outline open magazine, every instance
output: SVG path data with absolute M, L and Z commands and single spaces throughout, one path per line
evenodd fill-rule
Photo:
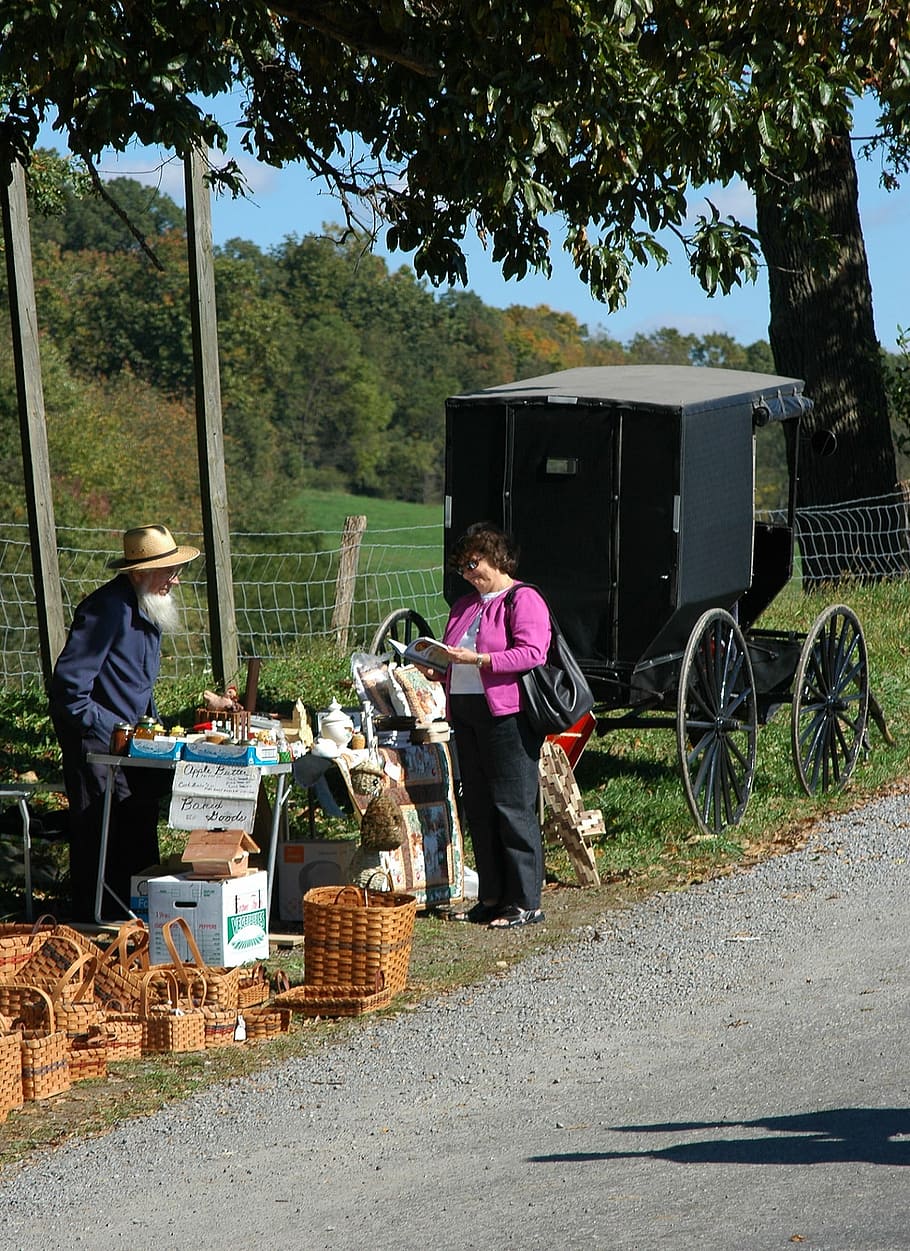
M 399 663 L 420 665 L 443 673 L 452 662 L 452 650 L 440 641 L 422 636 L 406 645 L 392 638 L 387 640 L 390 647 L 394 650 Z

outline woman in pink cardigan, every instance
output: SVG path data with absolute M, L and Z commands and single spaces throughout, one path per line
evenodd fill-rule
M 542 738 L 529 724 L 523 712 L 519 675 L 545 661 L 550 641 L 550 618 L 547 604 L 533 588 L 514 581 L 519 552 L 510 535 L 483 521 L 469 528 L 450 553 L 449 563 L 473 589 L 454 603 L 444 632 L 444 642 L 454 649 L 454 661 L 446 673 L 448 715 L 454 731 L 463 791 L 464 814 L 472 843 L 479 882 L 478 903 L 459 918 L 502 930 L 544 920 L 540 900 L 543 877 L 542 838 L 537 814 L 538 764 Z

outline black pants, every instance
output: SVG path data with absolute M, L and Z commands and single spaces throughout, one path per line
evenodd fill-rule
M 105 766 L 91 764 L 86 760 L 87 753 L 108 752 L 108 744 L 91 738 L 82 739 L 55 721 L 55 727 L 62 751 L 64 779 L 69 806 L 71 899 L 74 920 L 93 920 L 107 770 Z M 157 828 L 161 798 L 171 789 L 172 775 L 170 770 L 128 767 L 115 770 L 105 875 L 106 882 L 125 904 L 129 903 L 130 877 L 159 861 Z M 104 916 L 122 917 L 123 913 L 105 891 L 103 902 Z
M 453 695 L 449 701 L 462 782 L 464 812 L 474 852 L 481 901 L 532 910 L 539 907 L 543 876 L 543 858 L 541 834 L 537 813 L 538 764 L 542 738 L 533 731 L 522 713 L 494 718 L 483 695 Z

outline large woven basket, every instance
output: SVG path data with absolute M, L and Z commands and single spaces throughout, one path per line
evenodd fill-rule
M 381 988 L 392 996 L 399 993 L 406 985 L 417 905 L 415 896 L 403 893 L 353 887 L 322 886 L 311 888 L 303 897 L 304 951 L 305 982 L 312 985 Z
M 83 999 L 91 997 L 93 980 L 97 967 L 97 957 L 70 937 L 58 931 L 51 931 L 45 935 L 42 944 L 17 971 L 13 980 L 21 985 L 38 986 L 49 991 L 55 999 Z

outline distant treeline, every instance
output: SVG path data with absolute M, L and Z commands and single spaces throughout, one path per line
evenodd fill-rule
M 333 489 L 408 501 L 436 502 L 442 491 L 445 398 L 465 391 L 574 366 L 659 363 L 699 364 L 773 372 L 771 350 L 764 340 L 745 347 L 723 334 L 689 335 L 667 328 L 622 344 L 547 306 L 492 308 L 468 291 L 434 292 L 405 266 L 392 270 L 354 235 L 341 245 L 327 236 L 291 235 L 268 252 L 238 238 L 217 249 L 215 261 L 222 394 L 232 529 L 293 529 L 305 524 L 297 498 L 302 487 Z M 200 524 L 184 213 L 173 201 L 131 179 L 110 182 L 109 191 L 147 241 L 156 265 L 127 226 L 102 199 L 67 189 L 52 216 L 32 211 L 31 230 L 56 519 L 66 525 L 109 525 L 164 515 L 179 529 L 197 529 Z M 14 378 L 5 297 L 0 334 L 0 507 L 7 521 L 25 520 Z

